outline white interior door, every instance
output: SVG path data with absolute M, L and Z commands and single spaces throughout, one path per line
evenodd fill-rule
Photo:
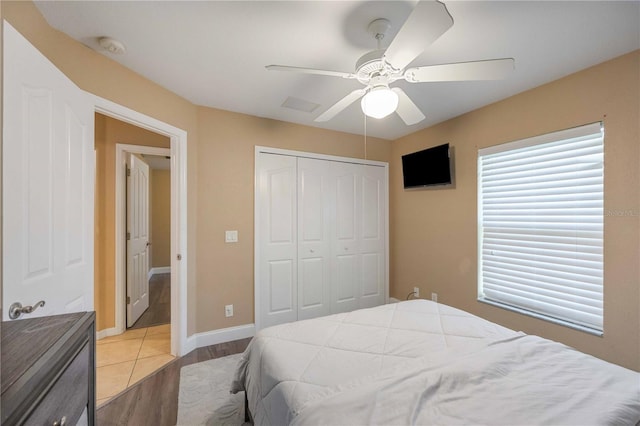
M 256 274 L 260 308 L 260 328 L 297 320 L 297 299 L 298 295 L 297 276 L 297 247 L 296 170 L 297 166 L 295 157 L 270 154 L 260 154 L 257 171 L 258 204 L 260 212 L 257 227 L 260 233 L 256 241 L 259 246 L 259 256 Z
M 335 203 L 334 178 L 327 161 L 305 158 L 298 158 L 298 183 L 297 187 L 298 219 L 298 320 L 307 319 L 330 314 L 331 270 L 331 239 L 335 217 Z
M 350 163 L 331 162 L 335 177 L 335 186 L 334 190 L 336 195 L 335 210 L 335 233 L 332 240 L 333 249 L 332 274 L 332 286 L 331 307 L 332 313 L 347 312 L 358 308 L 361 291 L 361 283 L 359 247 L 359 219 L 363 207 L 359 196 L 360 190 L 360 180 L 358 174 L 358 166 Z
M 127 327 L 131 327 L 149 306 L 149 282 L 148 278 L 149 264 L 149 166 L 140 158 L 133 154 L 129 154 L 128 159 L 127 186 Z
M 364 308 L 377 306 L 385 303 L 386 263 L 385 258 L 386 243 L 385 232 L 386 197 L 385 182 L 385 171 L 382 167 L 367 165 L 359 165 L 360 192 L 360 198 L 362 205 L 359 226 L 359 249 L 361 269 L 360 273 L 361 291 L 359 307 Z
M 29 307 L 42 299 L 46 304 L 30 314 L 22 314 L 21 318 L 89 310 L 93 310 L 93 238 L 95 158 L 94 153 L 94 111 L 88 95 L 77 87 L 5 20 L 3 33 L 4 47 L 4 89 L 2 166 L 3 170 L 2 192 L 3 196 L 3 319 L 8 320 L 11 305 L 16 302 Z

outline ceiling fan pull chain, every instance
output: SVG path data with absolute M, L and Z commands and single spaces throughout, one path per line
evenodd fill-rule
M 364 120 L 364 159 L 367 160 L 367 116 L 366 114 L 363 114 Z

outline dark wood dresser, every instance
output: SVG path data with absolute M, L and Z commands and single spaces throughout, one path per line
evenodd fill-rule
M 16 425 L 44 425 L 71 426 L 76 425 L 81 417 L 90 425 L 95 425 L 95 312 L 84 312 L 6 322 L 2 322 L 1 335 L 1 407 L 0 422 L 3 426 Z

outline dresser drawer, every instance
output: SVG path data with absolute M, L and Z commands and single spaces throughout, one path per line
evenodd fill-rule
M 90 350 L 88 345 L 85 345 L 67 368 L 63 371 L 61 375 L 26 421 L 27 425 L 47 425 L 62 424 L 61 420 L 65 419 L 64 425 L 75 425 L 86 407 L 88 400 Z

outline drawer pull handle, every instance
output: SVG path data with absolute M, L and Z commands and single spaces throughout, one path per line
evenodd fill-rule
M 65 426 L 67 421 L 66 416 L 64 416 L 59 420 L 61 421 L 54 421 L 53 426 Z

